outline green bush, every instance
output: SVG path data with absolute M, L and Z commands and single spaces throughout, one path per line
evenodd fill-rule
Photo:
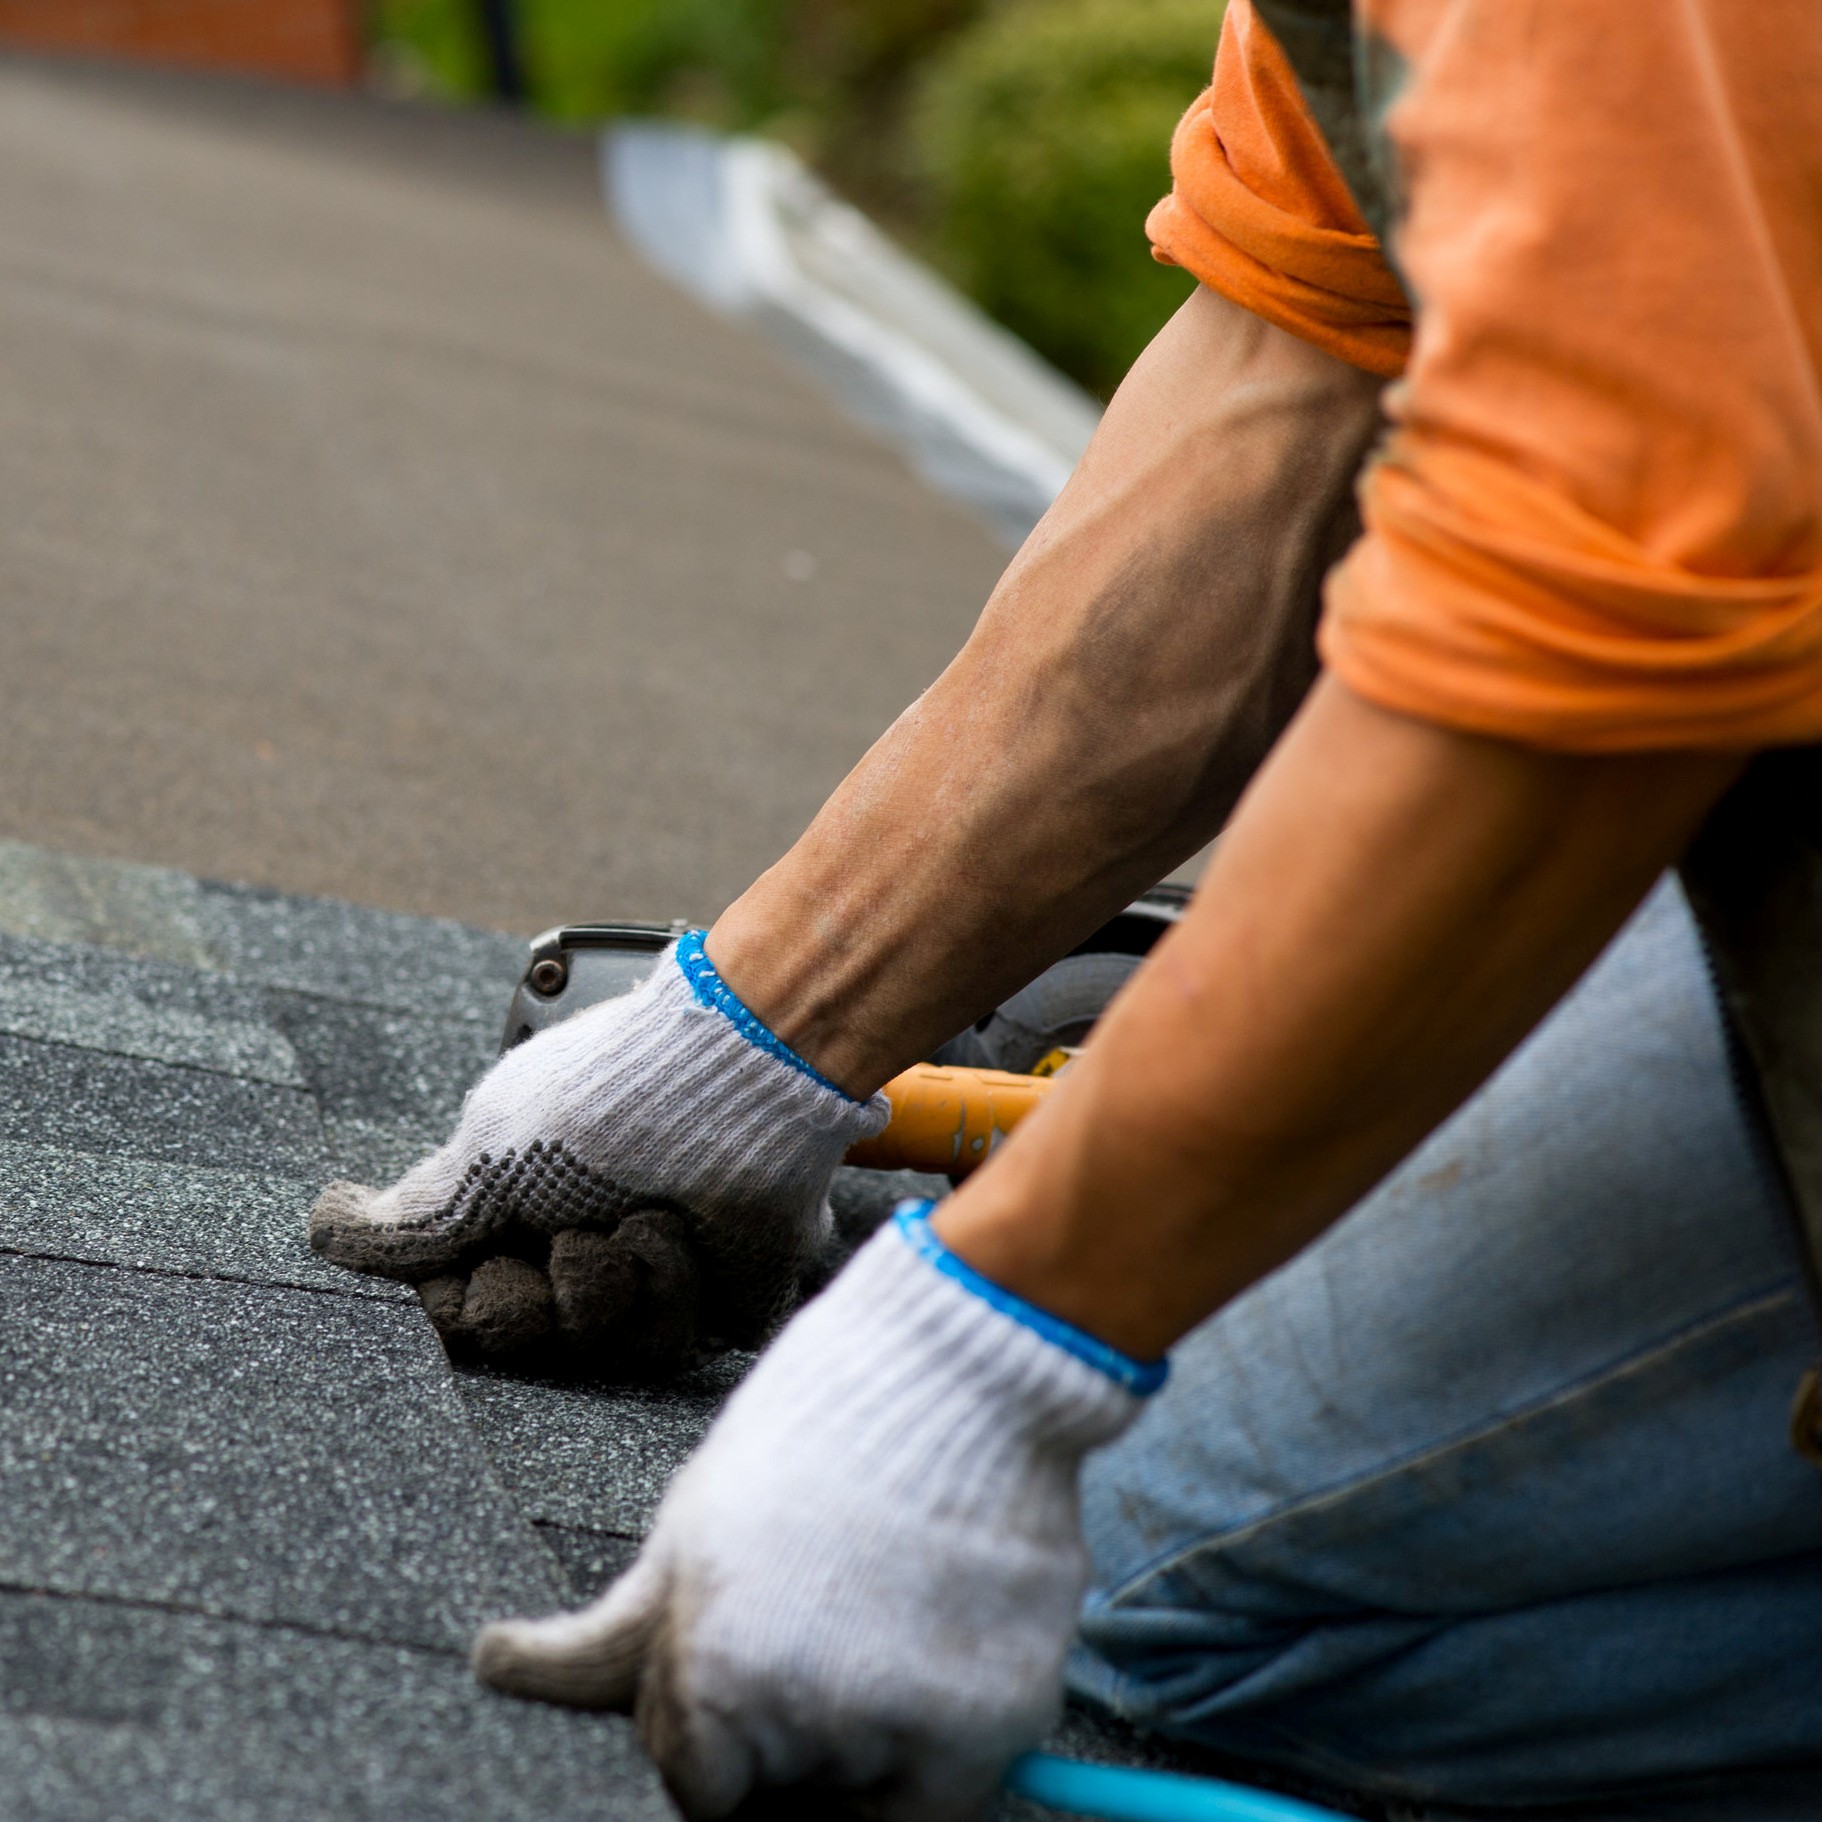
M 678 114 L 731 130 L 776 130 L 781 121 L 817 138 L 857 133 L 864 117 L 874 139 L 892 137 L 906 81 L 933 47 L 980 13 L 984 0 L 515 0 L 513 10 L 533 105 L 558 119 L 587 120 L 625 113 Z M 404 66 L 425 88 L 452 98 L 470 98 L 486 91 L 476 0 L 370 0 L 371 36 L 382 61 Z
M 787 99 L 782 52 L 789 36 L 790 0 L 589 0 L 519 0 L 518 9 L 524 57 L 538 106 L 553 117 L 574 120 L 628 113 L 665 113 L 700 119 L 727 130 L 752 130 L 782 109 Z
M 1152 261 L 1143 230 L 1144 216 L 1168 187 L 1168 142 L 1177 120 L 1208 79 L 1220 18 L 1220 0 L 1011 0 L 940 51 L 926 70 L 913 120 L 914 141 L 931 186 L 932 243 L 951 273 L 985 308 L 1102 396 L 1109 394 L 1137 354 L 1192 288 L 1187 275 Z
M 475 7 L 467 0 L 372 0 L 368 10 L 368 31 L 377 70 L 396 86 L 407 89 L 424 89 L 447 98 L 470 98 L 486 91 L 487 73 Z
M 623 113 L 662 114 L 784 138 L 899 237 L 936 258 L 979 302 L 1066 370 L 1104 396 L 1190 287 L 1188 279 L 1149 260 L 1143 217 L 1168 184 L 1168 139 L 1175 121 L 1208 77 L 1222 0 L 517 0 L 522 57 L 534 106 L 554 118 L 585 121 Z M 488 82 L 474 0 L 371 0 L 374 45 L 397 80 L 457 98 L 484 94 Z

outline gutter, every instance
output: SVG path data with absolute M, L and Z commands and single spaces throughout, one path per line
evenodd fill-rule
M 618 228 L 650 264 L 715 312 L 757 328 L 811 374 L 849 416 L 896 447 L 929 484 L 980 512 L 1008 549 L 1020 545 L 1067 480 L 1099 419 L 1100 404 L 834 194 L 787 148 L 758 138 L 722 138 L 686 125 L 635 120 L 610 128 L 602 138 L 602 172 L 607 207 Z

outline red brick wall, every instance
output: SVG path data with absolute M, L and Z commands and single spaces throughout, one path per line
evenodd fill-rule
M 0 42 L 37 47 L 78 49 L 154 61 L 264 73 L 310 82 L 340 85 L 356 80 L 361 62 L 356 0 L 0 0 Z

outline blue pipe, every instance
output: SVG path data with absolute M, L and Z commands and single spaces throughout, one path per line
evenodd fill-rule
M 1005 1779 L 1006 1790 L 1051 1809 L 1110 1822 L 1346 1822 L 1337 1814 L 1291 1798 L 1217 1780 L 1151 1770 L 1106 1766 L 1030 1752 L 1015 1760 Z

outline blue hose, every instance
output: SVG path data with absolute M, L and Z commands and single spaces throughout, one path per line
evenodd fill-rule
M 1051 1809 L 1110 1822 L 1345 1822 L 1335 1813 L 1295 1799 L 1217 1780 L 1149 1770 L 1106 1766 L 1030 1752 L 1015 1761 L 1004 1780 L 1007 1790 Z

